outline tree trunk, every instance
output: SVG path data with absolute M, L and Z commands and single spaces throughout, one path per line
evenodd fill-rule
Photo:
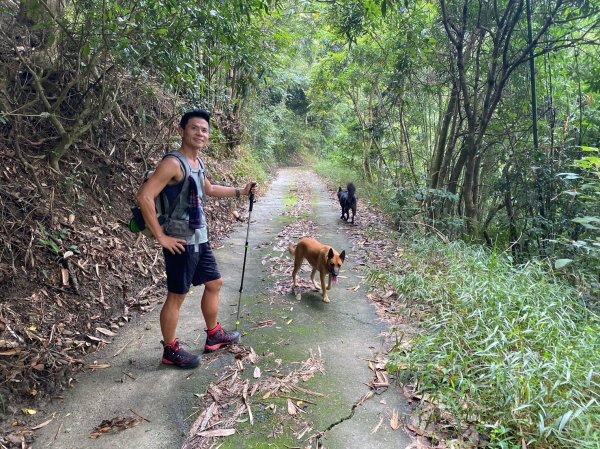
M 450 125 L 454 116 L 455 106 L 456 108 L 457 92 L 456 84 L 453 84 L 451 93 L 438 135 L 436 148 L 434 154 L 434 156 L 430 171 L 430 188 L 435 189 L 439 189 L 444 180 L 439 178 L 442 168 L 442 164 L 445 158 Z
M 476 149 L 473 135 L 469 134 L 466 138 L 465 146 L 466 152 L 466 160 L 463 181 L 463 190 L 462 192 L 464 204 L 464 212 L 467 223 L 467 229 L 471 232 L 474 228 L 478 209 L 475 186 L 477 177 L 476 168 Z

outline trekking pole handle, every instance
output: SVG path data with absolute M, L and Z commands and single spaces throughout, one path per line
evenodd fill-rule
M 249 210 L 250 212 L 253 210 L 254 198 L 254 191 L 253 193 L 251 189 L 249 195 Z M 256 184 L 257 183 L 253 182 L 251 188 L 253 188 Z

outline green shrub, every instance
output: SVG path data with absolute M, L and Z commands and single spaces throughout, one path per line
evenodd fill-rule
M 542 263 L 531 263 L 515 269 L 505 257 L 459 242 L 444 245 L 432 240 L 422 240 L 410 245 L 402 262 L 411 266 L 405 275 L 389 273 L 385 280 L 399 292 L 399 297 L 411 298 L 409 307 L 426 309 L 421 335 L 416 337 L 409 352 L 398 345 L 391 353 L 389 371 L 400 373 L 403 380 L 414 381 L 421 393 L 427 393 L 444 408 L 452 412 L 458 423 L 477 422 L 480 431 L 490 437 L 491 447 L 506 448 L 520 447 L 523 441 L 530 448 L 598 448 L 600 444 L 600 319 L 581 304 L 574 289 L 551 278 Z

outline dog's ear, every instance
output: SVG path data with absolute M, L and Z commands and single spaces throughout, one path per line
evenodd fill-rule
M 345 250 L 344 250 L 340 253 L 340 257 L 342 261 L 342 263 L 345 259 Z
M 333 258 L 334 256 L 333 248 L 330 248 L 328 252 L 327 258 L 328 260 Z

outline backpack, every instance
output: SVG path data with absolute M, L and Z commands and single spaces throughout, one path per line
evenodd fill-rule
M 170 205 L 166 194 L 164 190 L 155 198 L 155 207 L 157 219 L 162 228 L 170 218 L 178 205 L 181 194 L 186 190 L 186 186 L 189 182 L 190 171 L 188 163 L 184 159 L 184 155 L 177 151 L 166 154 L 163 158 L 170 157 L 174 157 L 178 159 L 184 175 L 182 188 Z M 139 206 L 135 206 L 131 208 L 132 215 L 130 219 L 129 226 L 130 231 L 134 233 L 140 233 L 148 237 L 153 238 L 153 234 L 147 227 Z M 155 170 L 149 170 L 144 173 L 141 183 L 142 184 L 150 178 Z M 198 158 L 202 172 L 204 172 L 204 166 L 201 160 Z

